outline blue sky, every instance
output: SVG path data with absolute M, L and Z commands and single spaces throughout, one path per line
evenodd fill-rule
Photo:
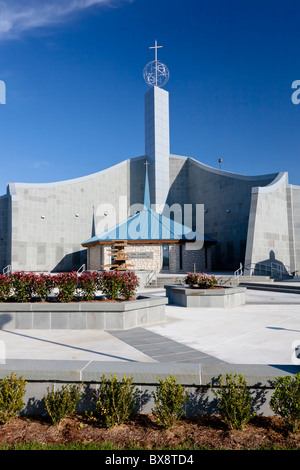
M 300 8 L 298 0 L 46 0 L 0 0 L 0 79 L 6 83 L 6 105 L 0 105 L 0 194 L 5 193 L 7 182 L 43 183 L 64 180 L 94 173 L 126 159 L 144 154 L 144 94 L 148 88 L 142 77 L 143 67 L 155 57 L 150 49 L 156 38 L 163 47 L 157 55 L 170 69 L 170 79 L 165 88 L 170 92 L 170 132 L 172 153 L 190 156 L 210 166 L 218 167 L 218 158 L 223 157 L 222 169 L 247 175 L 288 171 L 290 184 L 300 184 L 300 167 L 298 161 L 300 153 L 300 106 L 292 103 L 292 83 L 300 78 L 299 51 L 299 32 Z

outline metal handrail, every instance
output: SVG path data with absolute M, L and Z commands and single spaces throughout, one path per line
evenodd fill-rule
M 155 269 L 153 270 L 151 270 L 149 274 L 147 276 L 145 281 L 145 285 L 148 286 L 151 282 L 153 278 L 157 273 L 157 270 Z
M 11 273 L 11 265 L 7 265 L 3 270 L 3 274 L 6 275 L 10 273 Z
M 85 272 L 86 266 L 85 264 L 84 264 L 77 270 L 77 274 L 81 274 L 84 270 Z
M 240 265 L 239 269 L 237 269 L 234 273 L 234 278 L 237 279 L 241 276 L 243 275 L 243 266 L 241 262 Z
M 245 266 L 244 272 L 246 271 L 245 270 L 249 269 L 249 275 L 252 276 L 259 275 L 263 275 L 273 277 L 276 273 L 279 277 L 283 277 L 286 272 L 289 275 L 291 275 L 291 269 L 290 267 L 280 263 L 271 261 L 270 263 L 251 263 Z

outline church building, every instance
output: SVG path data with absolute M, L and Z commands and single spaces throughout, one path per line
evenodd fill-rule
M 145 147 L 141 155 L 126 160 L 91 175 L 63 181 L 44 184 L 8 183 L 6 194 L 0 197 L 0 269 L 6 271 L 54 272 L 76 270 L 83 266 L 89 269 L 100 269 L 111 262 L 109 251 L 116 240 L 126 240 L 131 263 L 138 270 L 145 269 L 160 272 L 184 273 L 191 270 L 204 271 L 234 271 L 242 265 L 246 274 L 266 274 L 277 273 L 297 274 L 300 266 L 300 187 L 289 184 L 287 171 L 255 176 L 245 176 L 210 167 L 194 158 L 170 153 L 169 92 L 164 88 L 170 76 L 167 67 L 156 59 L 159 46 L 155 43 L 155 60 L 145 66 L 144 76 L 148 89 L 144 96 L 145 130 Z

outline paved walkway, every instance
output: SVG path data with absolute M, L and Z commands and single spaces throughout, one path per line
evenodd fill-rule
M 226 309 L 189 309 L 173 306 L 166 306 L 166 322 L 128 331 L 62 330 L 0 330 L 0 361 L 4 347 L 6 359 L 44 359 L 143 362 L 184 362 L 250 364 L 292 364 L 292 358 L 295 342 L 300 344 L 300 294 L 286 294 L 275 292 L 248 290 L 246 295 L 247 305 Z M 164 290 L 152 289 L 146 291 L 156 295 L 164 295 Z
M 136 328 L 126 331 L 111 331 L 110 334 L 148 356 L 158 362 L 182 362 L 210 364 L 215 363 L 224 363 L 224 361 L 208 354 L 198 349 L 187 346 L 183 342 L 179 342 L 143 328 Z

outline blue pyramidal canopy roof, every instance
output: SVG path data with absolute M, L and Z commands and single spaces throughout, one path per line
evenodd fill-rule
M 184 226 L 180 223 L 154 211 L 150 206 L 150 193 L 149 188 L 148 173 L 146 168 L 145 190 L 144 197 L 144 210 L 129 218 L 123 222 L 114 226 L 82 243 L 84 245 L 93 244 L 99 242 L 122 240 L 133 241 L 145 241 L 149 240 L 153 241 L 172 240 L 187 240 L 192 241 L 196 239 L 196 233 L 189 227 Z M 197 234 L 197 239 L 200 240 L 214 242 L 214 240 L 202 235 Z

